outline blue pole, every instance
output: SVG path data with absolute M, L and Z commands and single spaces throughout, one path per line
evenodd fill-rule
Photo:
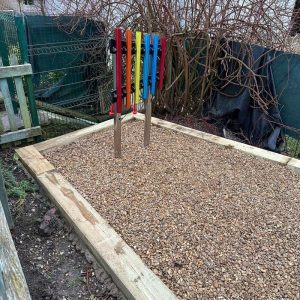
M 149 95 L 148 88 L 149 71 L 150 53 L 150 34 L 145 34 L 144 37 L 145 52 L 144 54 L 143 73 L 143 91 L 142 98 L 145 100 L 149 99 L 148 98 L 148 93 Z
M 151 67 L 151 84 L 150 91 L 151 95 L 153 95 L 155 94 L 156 82 L 157 61 L 158 56 L 158 52 L 159 36 L 155 34 L 154 36 L 153 34 L 153 53 Z

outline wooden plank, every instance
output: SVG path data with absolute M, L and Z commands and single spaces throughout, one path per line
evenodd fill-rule
M 0 299 L 6 300 L 7 299 L 18 299 L 27 300 L 31 299 L 28 288 L 20 263 L 9 229 L 6 219 L 4 215 L 4 210 L 0 201 Z
M 13 227 L 13 221 L 9 208 L 7 194 L 6 192 L 4 180 L 1 168 L 0 169 L 0 201 L 2 204 L 3 209 L 5 214 L 8 225 L 10 229 Z
M 51 171 L 55 169 L 53 165 L 46 159 L 44 157 L 34 146 L 28 146 L 22 148 L 16 149 L 16 152 L 22 163 L 25 167 L 30 173 L 33 176 L 39 175 L 49 171 Z
M 11 66 L 5 66 L 4 68 L 3 64 L 0 68 L 0 79 L 2 79 L 19 76 L 31 75 L 32 73 L 32 69 L 31 64 L 28 64 L 27 62 L 27 64 Z
M 299 159 L 291 158 L 287 164 L 287 168 L 288 167 L 299 173 L 300 173 L 300 161 Z
M 285 165 L 289 163 L 292 158 L 287 156 L 276 153 L 263 149 L 228 139 L 197 130 L 166 121 L 156 118 L 152 117 L 152 124 L 160 127 L 173 130 L 181 133 L 208 141 L 217 144 L 235 149 L 257 157 L 273 161 L 280 164 Z M 145 116 L 140 113 L 137 114 L 133 117 L 138 120 L 145 120 Z
M 15 118 L 15 116 L 13 108 L 12 101 L 9 90 L 8 84 L 6 79 L 0 79 L 0 87 L 4 100 L 5 108 L 8 114 L 9 118 L 10 130 L 15 131 L 18 129 L 17 126 Z M 3 66 L 2 58 L 0 56 L 0 67 Z
M 24 127 L 26 128 L 30 128 L 31 126 L 31 119 L 28 108 L 27 101 L 24 90 L 22 79 L 20 76 L 15 76 L 17 77 L 14 77 L 15 84 L 18 100 L 20 107 L 21 114 L 23 119 Z M 17 59 L 16 55 L 11 55 L 10 58 L 10 64 L 13 65 L 17 65 L 18 62 Z
M 0 135 L 0 145 L 3 144 L 9 143 L 22 140 L 28 138 L 41 135 L 41 130 L 40 126 L 36 126 L 38 127 L 34 127 L 25 129 L 17 130 L 19 131 L 10 132 Z
M 37 144 L 35 144 L 35 148 L 39 151 L 43 152 L 49 150 L 53 148 L 62 146 L 67 145 L 78 140 L 78 139 L 88 135 L 114 126 L 114 121 L 115 120 L 111 119 L 104 122 L 85 128 L 66 134 Z M 122 120 L 122 122 L 126 122 L 131 120 L 133 119 L 133 115 L 134 114 L 130 113 L 129 114 L 124 116 Z
M 152 104 L 151 106 L 152 99 L 152 96 L 149 96 L 147 100 L 146 99 L 145 108 L 145 116 L 144 133 L 144 147 L 147 147 L 150 143 L 151 124 Z
M 154 299 L 161 300 L 176 299 L 176 297 L 152 271 L 146 267 L 140 258 L 125 242 L 115 231 L 76 190 L 62 175 L 54 170 L 47 170 L 47 167 L 39 167 L 40 162 L 43 161 L 41 154 L 32 146 L 16 150 L 18 155 L 26 168 L 34 177 L 46 193 L 48 197 L 52 200 L 85 243 L 98 261 L 112 277 L 114 281 L 122 291 L 128 299 Z

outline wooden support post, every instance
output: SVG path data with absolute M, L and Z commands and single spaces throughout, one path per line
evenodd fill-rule
M 114 122 L 114 150 L 115 158 L 120 158 L 121 156 L 121 114 L 119 113 L 115 113 Z M 116 107 L 115 108 L 116 110 Z
M 150 59 L 150 41 L 151 37 L 149 34 L 145 34 L 144 37 L 144 51 L 143 72 L 143 90 L 142 97 L 144 101 L 145 111 L 146 119 L 145 117 L 144 138 L 144 146 L 146 147 L 149 145 L 150 141 L 151 119 L 151 105 L 152 97 L 150 93 L 149 95 L 149 81 Z
M 13 222 L 9 208 L 8 204 L 8 200 L 5 188 L 4 179 L 3 177 L 1 167 L 0 169 L 0 201 L 2 205 L 7 222 L 10 229 L 13 228 Z
M 19 104 L 22 117 L 25 129 L 26 128 L 30 128 L 31 126 L 31 120 L 27 104 L 27 100 L 24 92 L 24 88 L 22 80 L 23 79 L 19 76 L 15 77 L 14 76 L 15 85 L 17 93 L 18 99 Z M 10 64 L 13 65 L 17 65 L 18 63 L 16 55 L 11 55 L 10 58 Z
M 147 147 L 150 143 L 151 122 L 152 106 L 152 97 L 151 94 L 145 102 L 145 115 L 144 132 L 144 147 Z
M 18 129 L 15 117 L 12 101 L 10 93 L 8 84 L 7 79 L 0 79 L 0 89 L 1 89 L 4 100 L 5 108 L 8 114 L 9 120 L 10 128 L 12 131 L 16 131 Z M 0 67 L 3 67 L 3 64 L 1 56 L 0 59 Z

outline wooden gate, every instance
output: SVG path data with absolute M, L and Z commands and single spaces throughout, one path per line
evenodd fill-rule
M 23 81 L 28 85 L 31 84 L 28 89 L 32 88 L 32 80 L 31 82 L 32 69 L 31 64 L 18 65 L 18 61 L 16 55 L 10 55 L 10 66 L 3 66 L 2 58 L 0 56 L 0 89 L 2 93 L 5 111 L 0 112 L 0 145 L 34 137 L 41 135 L 41 129 L 38 122 L 37 113 L 34 96 L 32 91 L 28 91 L 29 100 L 27 101 L 24 88 Z M 19 108 L 15 109 L 13 105 L 11 92 L 7 81 L 13 79 L 16 92 L 16 100 Z

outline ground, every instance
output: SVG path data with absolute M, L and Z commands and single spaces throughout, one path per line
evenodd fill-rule
M 5 174 L 7 189 L 9 196 L 10 205 L 15 225 L 12 231 L 12 234 L 19 257 L 26 279 L 33 300 L 47 299 L 51 300 L 70 299 L 105 299 L 109 300 L 116 299 L 123 299 L 123 297 L 104 270 L 96 263 L 93 257 L 81 243 L 76 235 L 64 220 L 59 215 L 57 211 L 54 215 L 49 226 L 43 230 L 40 229 L 41 223 L 45 223 L 45 214 L 53 207 L 46 197 L 45 198 L 36 185 L 24 172 L 14 159 L 14 151 L 11 147 L 7 149 L 1 149 L 0 156 L 0 161 Z M 49 228 L 50 232 L 46 233 Z

